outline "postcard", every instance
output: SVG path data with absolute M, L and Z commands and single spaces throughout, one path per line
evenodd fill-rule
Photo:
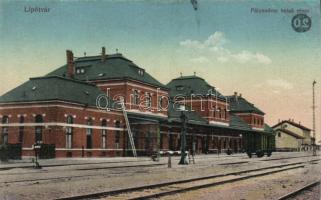
M 87 199 L 236 200 L 288 200 L 292 199 L 321 200 L 320 178 L 321 146 L 321 8 L 319 0 L 164 0 L 39 1 L 19 1 L 1 0 L 0 6 L 0 200 L 15 200 L 56 199 L 63 200 Z

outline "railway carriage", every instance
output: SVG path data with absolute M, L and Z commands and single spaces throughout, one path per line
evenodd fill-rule
M 272 153 L 275 149 L 275 134 L 272 132 L 248 132 L 244 134 L 244 137 L 243 144 L 246 154 L 251 158 L 254 153 L 257 157 L 262 157 L 266 154 L 269 158 L 272 154 Z

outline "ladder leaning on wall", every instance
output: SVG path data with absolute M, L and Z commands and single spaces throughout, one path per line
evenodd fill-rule
M 122 99 L 121 102 L 121 106 L 125 120 L 128 134 L 130 142 L 132 148 L 132 152 L 134 157 L 137 157 L 137 154 L 134 141 L 132 132 L 131 131 L 129 122 L 126 109 L 124 102 L 124 99 Z

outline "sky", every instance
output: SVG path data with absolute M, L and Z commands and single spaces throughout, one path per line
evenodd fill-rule
M 266 113 L 265 119 L 268 124 L 273 125 L 280 119 L 292 119 L 312 128 L 312 81 L 316 79 L 317 126 L 316 135 L 321 136 L 321 94 L 321 51 L 320 0 L 198 0 L 198 9 L 194 10 L 189 0 L 145 0 L 129 1 L 125 0 L 95 1 L 12 1 L 0 0 L 0 80 L 1 78 L 0 95 L 12 89 L 30 78 L 44 75 L 66 63 L 65 51 L 70 48 L 76 56 L 91 55 L 98 55 L 102 46 L 106 47 L 107 53 L 115 53 L 116 49 L 126 57 L 132 60 L 164 84 L 181 75 L 191 75 L 195 72 L 225 95 L 231 95 L 236 91 Z M 312 22 L 311 27 L 307 32 L 295 32 L 291 25 L 292 18 L 297 14 L 297 9 L 305 9 Z M 250 8 L 267 9 L 277 9 L 278 13 L 253 13 Z M 50 8 L 49 12 L 28 13 L 29 8 Z M 294 9 L 294 13 L 283 13 L 281 9 Z

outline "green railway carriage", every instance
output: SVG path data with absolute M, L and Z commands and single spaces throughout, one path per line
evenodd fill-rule
M 274 132 L 269 128 L 271 127 L 265 127 L 264 131 L 250 131 L 243 134 L 243 138 L 244 138 L 243 142 L 243 146 L 247 155 L 251 158 L 253 154 L 257 155 L 257 157 L 263 157 L 264 155 L 271 156 L 273 151 L 275 150 L 275 136 Z

